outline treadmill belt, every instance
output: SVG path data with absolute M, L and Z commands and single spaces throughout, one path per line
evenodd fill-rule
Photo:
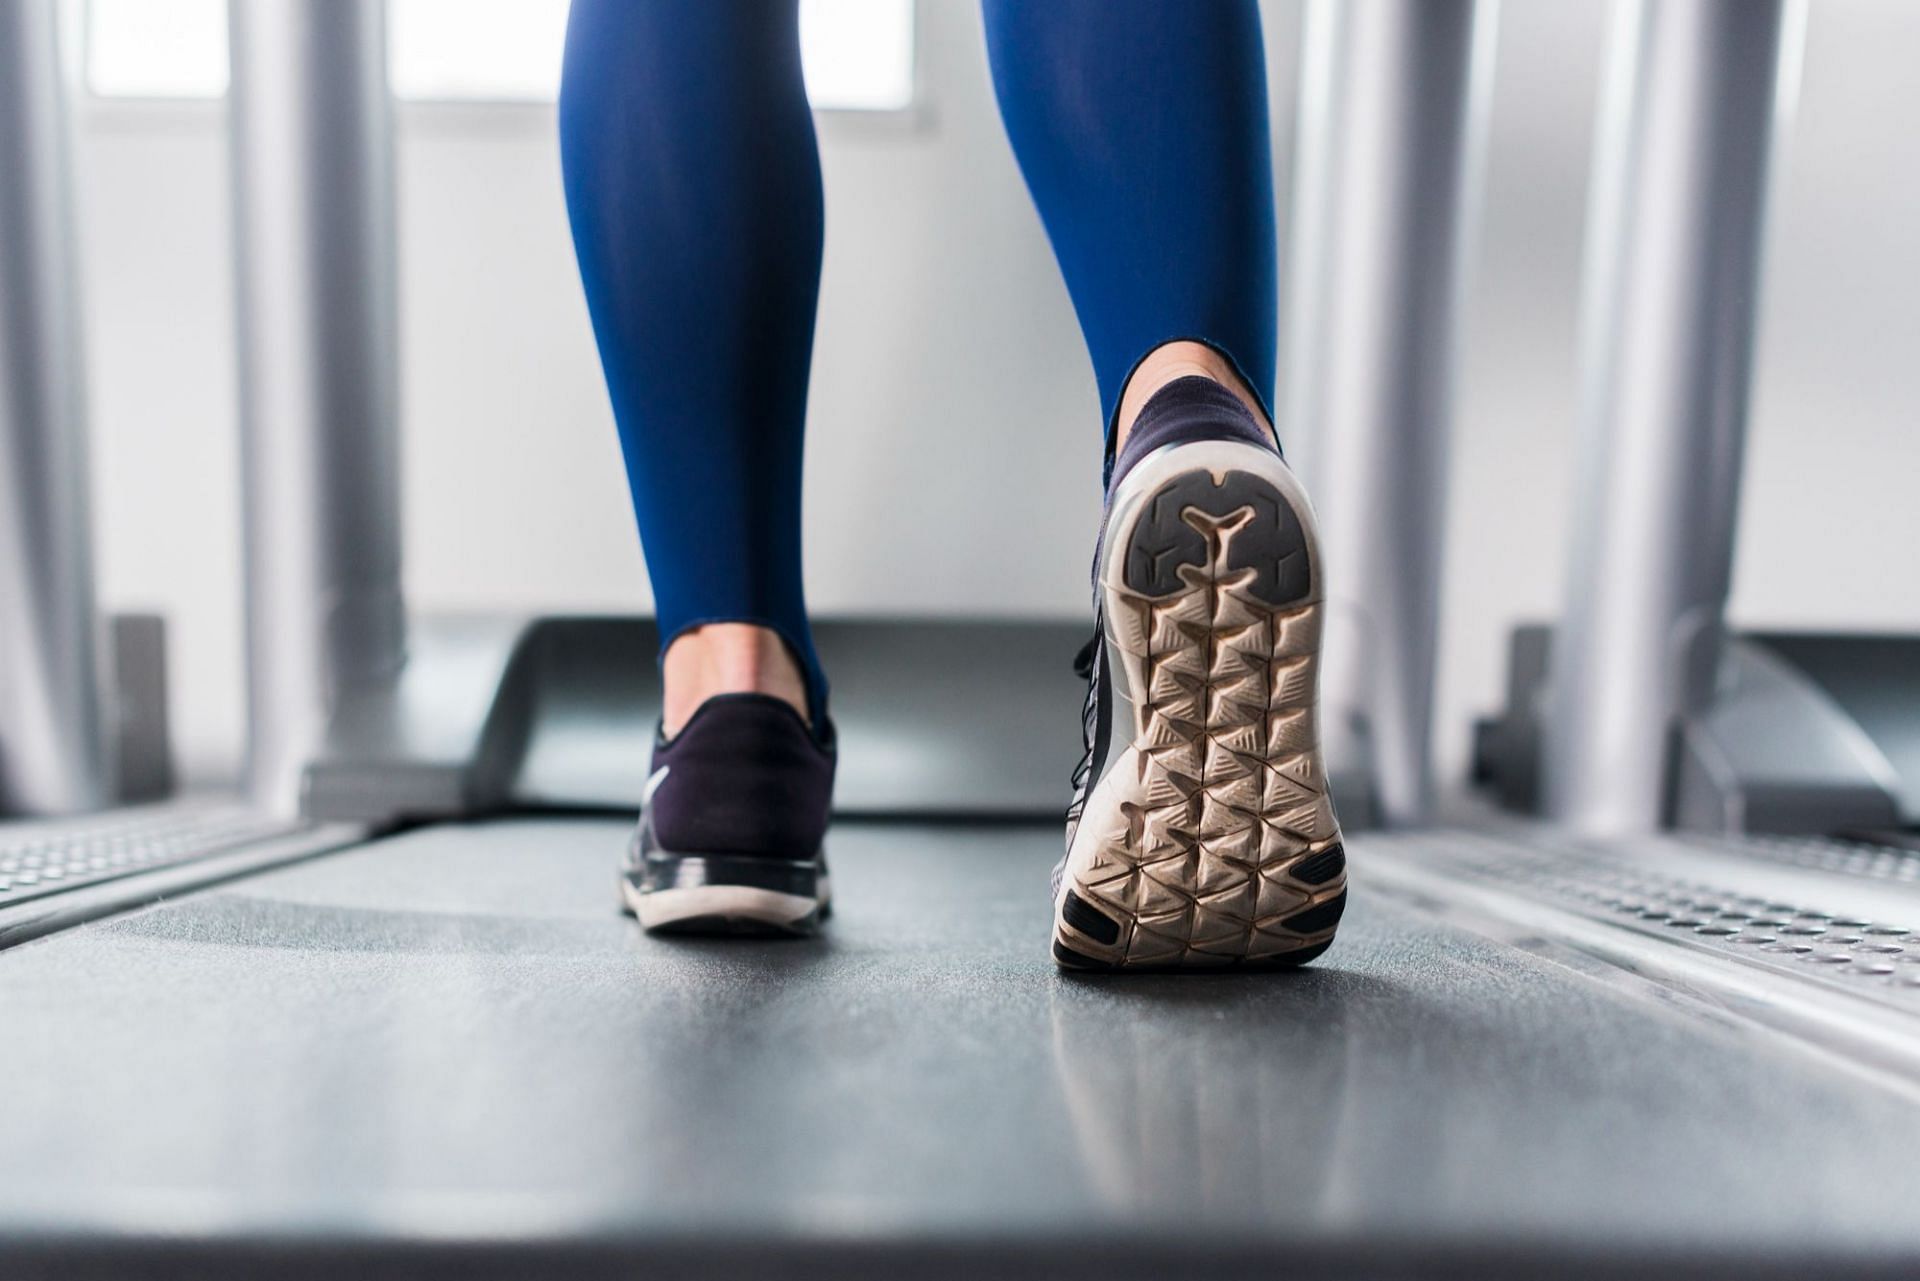
M 841 824 L 831 836 L 838 908 L 824 939 L 755 942 L 648 939 L 614 909 L 614 866 L 627 824 L 604 819 L 525 819 L 418 830 L 0 952 L 0 1276 L 102 1276 L 137 1260 L 144 1276 L 318 1275 L 672 1275 L 1383 1276 L 1437 1268 L 1460 1275 L 1889 1276 L 1920 1261 L 1920 1217 L 1913 1212 L 1920 1101 L 1889 1063 L 1754 1016 L 1742 990 L 1805 984 L 1741 961 L 1744 989 L 1538 945 L 1578 913 L 1544 906 L 1530 929 L 1472 902 L 1472 878 L 1406 872 L 1527 846 L 1458 835 L 1454 853 L 1364 835 L 1353 842 L 1354 906 L 1325 959 L 1293 975 L 1089 977 L 1057 973 L 1045 952 L 1055 828 Z M 1809 895 L 1803 869 L 1770 868 L 1751 891 L 1772 903 L 1870 922 L 1911 925 L 1867 902 L 1887 887 Z M 1661 925 L 1690 942 L 1645 944 L 1692 955 L 1723 937 Z M 1871 982 L 1820 977 L 1816 991 L 1865 993 Z M 1592 930 L 1638 937 L 1653 929 L 1582 918 Z M 1907 1015 L 1886 995 L 1883 1020 L 1897 1035 Z

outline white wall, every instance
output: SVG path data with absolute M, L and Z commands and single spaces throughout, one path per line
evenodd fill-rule
M 921 111 L 914 120 L 821 119 L 829 234 L 809 427 L 809 589 L 819 612 L 1083 615 L 1085 565 L 1097 518 L 1098 409 L 1069 306 L 995 117 L 971 0 L 921 0 Z M 647 591 L 565 229 L 550 111 L 408 108 L 400 140 L 407 582 L 418 608 L 643 610 Z M 1751 622 L 1920 627 L 1920 582 L 1900 553 L 1920 541 L 1920 512 L 1906 494 L 1920 446 L 1905 420 L 1920 385 L 1909 351 L 1920 336 L 1920 196 L 1907 145 L 1920 96 L 1903 53 L 1920 43 L 1920 12 L 1895 0 L 1826 0 L 1814 15 L 1802 109 L 1777 212 L 1735 614 Z M 241 724 L 237 514 L 224 141 L 219 111 L 91 104 L 83 113 L 80 157 L 103 588 L 110 606 L 163 609 L 173 625 L 176 733 L 187 768 L 205 778 L 233 768 Z M 1496 701 L 1505 629 L 1556 609 L 1574 387 L 1575 292 L 1604 10 L 1598 0 L 1505 5 L 1454 462 L 1438 739 L 1448 771 L 1460 768 L 1469 714 Z M 1292 0 L 1267 3 L 1278 151 L 1285 160 L 1297 16 Z

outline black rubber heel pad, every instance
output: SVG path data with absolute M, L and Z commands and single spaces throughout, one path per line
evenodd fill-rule
M 1111 945 L 1117 941 L 1120 931 L 1119 924 L 1079 898 L 1072 890 L 1068 890 L 1062 913 L 1064 921 L 1073 928 L 1102 944 Z
M 1342 844 L 1336 844 L 1301 861 L 1292 868 L 1290 875 L 1296 880 L 1309 885 L 1321 885 L 1333 880 L 1345 871 L 1346 861 Z
M 1329 939 L 1306 947 L 1277 959 L 1277 965 L 1282 968 L 1294 968 L 1307 964 L 1321 956 L 1331 947 L 1333 940 Z
M 1337 896 L 1323 903 L 1316 905 L 1285 919 L 1282 923 L 1285 928 L 1303 934 L 1315 933 L 1334 927 L 1342 917 L 1346 901 L 1346 894 L 1344 890 Z
M 1308 597 L 1313 586 L 1304 528 L 1291 505 L 1269 481 L 1246 471 L 1230 471 L 1218 486 L 1209 470 L 1199 469 L 1176 476 L 1151 497 L 1134 528 L 1126 559 L 1125 580 L 1128 589 L 1151 598 L 1183 590 L 1187 586 L 1176 572 L 1181 565 L 1205 566 L 1209 556 L 1208 537 L 1184 518 L 1191 508 L 1221 520 L 1244 508 L 1253 508 L 1253 520 L 1229 537 L 1228 569 L 1252 569 L 1257 573 L 1250 593 L 1276 608 Z
M 1057 963 L 1076 969 L 1103 972 L 1110 972 L 1119 968 L 1109 962 L 1101 961 L 1078 952 L 1055 940 L 1052 946 L 1052 954 Z

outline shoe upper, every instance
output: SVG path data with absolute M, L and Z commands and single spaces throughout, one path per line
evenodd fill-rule
M 817 735 L 785 701 L 757 693 L 721 694 L 706 700 L 675 736 L 657 735 L 641 820 L 651 847 L 672 852 L 812 860 L 820 850 L 829 819 L 837 753 L 832 723 L 824 719 Z

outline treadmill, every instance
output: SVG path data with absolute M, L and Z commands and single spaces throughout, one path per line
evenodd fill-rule
M 245 431 L 250 773 L 240 795 L 154 800 L 152 681 L 130 680 L 156 642 L 93 653 L 71 326 L 0 327 L 9 397 L 0 412 L 9 541 L 0 551 L 0 902 L 0 1277 L 1011 1276 L 1910 1277 L 1920 1262 L 1920 853 L 1895 840 L 1761 827 L 1762 805 L 1713 830 L 1674 824 L 1675 739 L 1704 704 L 1655 709 L 1659 764 L 1628 782 L 1603 768 L 1602 716 L 1541 715 L 1547 812 L 1434 811 L 1426 746 L 1439 508 L 1421 474 L 1380 472 L 1399 444 L 1439 457 L 1492 14 L 1474 0 L 1309 3 L 1296 234 L 1320 266 L 1291 283 L 1295 351 L 1336 347 L 1345 358 L 1297 364 L 1330 441 L 1309 463 L 1349 597 L 1330 613 L 1326 732 L 1351 837 L 1352 905 L 1332 951 L 1292 975 L 1090 976 L 1057 972 L 1043 945 L 1081 690 L 1069 664 L 1082 627 L 1023 621 L 826 620 L 819 629 L 843 733 L 835 919 L 819 940 L 653 940 L 616 911 L 613 866 L 631 822 L 658 697 L 648 619 L 410 617 L 399 595 L 390 138 L 378 0 L 234 0 L 232 39 Z M 1751 293 L 1785 7 L 1776 0 L 1641 0 L 1615 26 L 1596 256 L 1602 331 L 1648 328 L 1668 304 L 1740 358 L 1695 369 L 1698 395 L 1744 392 L 1752 314 L 1706 292 Z M 11 314 L 70 315 L 68 228 L 51 0 L 0 0 L 0 286 Z M 1614 639 L 1554 657 L 1552 688 L 1575 690 L 1701 612 L 1676 588 L 1616 632 L 1570 608 L 1561 634 Z M 1654 468 L 1700 445 L 1686 396 L 1646 419 L 1632 456 Z M 1724 260 L 1673 258 L 1706 219 L 1731 242 Z M 1722 167 L 1692 201 L 1661 185 L 1706 156 Z M 1616 345 L 1593 385 L 1625 388 L 1647 377 Z M 1634 577 L 1618 550 L 1576 553 L 1593 579 Z M 1683 265 L 1675 287 L 1647 292 L 1634 262 Z M 1393 389 L 1382 398 L 1340 372 L 1372 364 Z M 1416 324 L 1377 324 L 1392 297 L 1413 298 Z M 57 487 L 79 506 L 21 501 Z

